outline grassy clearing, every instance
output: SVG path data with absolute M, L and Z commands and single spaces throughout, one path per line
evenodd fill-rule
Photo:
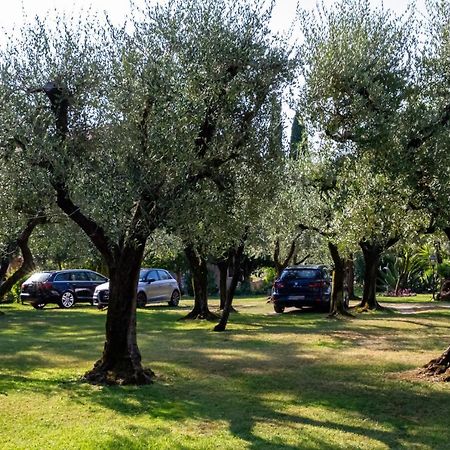
M 432 302 L 432 295 L 431 293 L 427 294 L 418 294 L 413 296 L 407 297 L 394 297 L 378 296 L 378 300 L 382 302 L 397 303 L 427 303 L 431 302 L 434 304 L 438 304 L 441 302 Z M 444 304 L 448 304 L 445 301 Z
M 191 302 L 184 300 L 179 310 L 157 305 L 138 312 L 139 342 L 144 362 L 158 374 L 155 385 L 138 388 L 94 387 L 77 381 L 99 356 L 103 342 L 104 313 L 88 307 L 78 307 L 69 311 L 48 307 L 40 312 L 24 306 L 10 305 L 2 308 L 6 313 L 0 320 L 0 449 L 347 449 L 447 449 L 450 420 L 450 385 L 398 380 L 396 374 L 416 367 L 441 353 L 450 341 L 450 310 L 440 309 L 402 313 L 367 313 L 353 320 L 329 320 L 322 314 L 294 310 L 277 316 L 263 297 L 237 300 L 236 305 L 241 313 L 233 315 L 228 333 L 212 333 L 210 323 L 176 321 L 190 309 Z

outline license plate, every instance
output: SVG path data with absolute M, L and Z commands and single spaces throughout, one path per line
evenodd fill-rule
M 304 300 L 305 298 L 305 296 L 298 295 L 296 296 L 289 296 L 288 299 L 291 300 L 296 301 L 300 300 Z

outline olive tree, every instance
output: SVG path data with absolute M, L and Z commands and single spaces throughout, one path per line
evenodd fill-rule
M 450 185 L 449 159 L 450 97 L 450 2 L 446 0 L 430 0 L 426 2 L 427 12 L 424 22 L 424 38 L 417 60 L 416 88 L 408 109 L 402 132 L 402 151 L 391 165 L 403 169 L 408 177 L 409 184 L 415 194 L 411 202 L 411 208 L 424 209 L 432 216 L 428 232 L 442 230 L 450 240 L 450 211 L 449 207 Z M 437 375 L 446 381 L 450 381 L 450 346 L 443 354 L 429 362 L 425 367 L 425 373 L 433 376 Z
M 377 265 L 381 252 L 397 241 L 401 237 L 381 229 L 387 222 L 381 214 L 384 210 L 380 205 L 393 200 L 383 195 L 377 197 L 376 190 L 381 194 L 390 191 L 389 183 L 396 183 L 392 175 L 383 176 L 393 155 L 397 155 L 402 145 L 397 133 L 403 123 L 405 107 L 410 97 L 414 66 L 415 22 L 409 14 L 399 18 L 383 7 L 373 8 L 368 0 L 341 0 L 327 10 L 320 10 L 320 14 L 304 13 L 302 17 L 302 30 L 305 36 L 305 43 L 301 50 L 305 80 L 302 102 L 307 119 L 317 132 L 320 140 L 333 142 L 329 147 L 343 163 L 342 195 L 349 191 L 345 188 L 347 184 L 352 191 L 348 198 L 353 211 L 371 212 L 371 224 L 376 223 L 384 242 L 371 239 L 372 231 L 360 229 L 355 233 L 366 260 L 366 272 L 363 305 L 372 308 L 378 307 L 375 300 L 375 285 Z M 352 159 L 366 158 L 360 172 L 346 171 L 352 164 Z M 354 214 L 347 211 L 349 217 L 355 217 L 355 224 L 364 224 Z M 368 197 L 378 201 L 378 205 L 371 209 Z M 406 206 L 410 199 L 402 195 L 403 200 Z M 371 188 L 372 193 L 360 189 L 364 187 Z M 405 187 L 403 194 L 412 192 Z
M 143 368 L 136 336 L 136 285 L 147 238 L 158 227 L 163 226 L 185 192 L 195 188 L 206 179 L 221 187 L 220 168 L 234 160 L 250 160 L 257 150 L 246 145 L 250 130 L 269 94 L 280 89 L 285 80 L 289 65 L 287 51 L 271 35 L 268 28 L 271 8 L 265 10 L 261 1 L 253 3 L 205 0 L 201 1 L 170 1 L 165 6 L 149 6 L 135 11 L 128 27 L 118 28 L 100 19 L 58 20 L 56 25 L 40 21 L 26 27 L 18 40 L 11 40 L 0 56 L 0 96 L 3 106 L 0 116 L 0 146 L 2 156 L 24 162 L 23 170 L 31 172 L 51 191 L 53 200 L 62 211 L 84 231 L 105 260 L 110 275 L 110 299 L 106 322 L 106 338 L 102 356 L 84 378 L 95 383 L 149 383 L 153 372 Z

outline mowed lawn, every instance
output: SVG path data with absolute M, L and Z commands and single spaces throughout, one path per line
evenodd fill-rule
M 102 353 L 105 312 L 86 306 L 63 310 L 49 306 L 40 311 L 21 305 L 2 305 L 0 320 L 0 449 L 353 449 L 450 449 L 450 384 L 405 380 L 401 375 L 439 355 L 450 343 L 450 309 L 407 308 L 399 312 L 368 313 L 351 320 L 329 320 L 325 314 L 293 310 L 281 315 L 274 314 L 271 306 L 261 297 L 235 300 L 239 313 L 232 316 L 228 333 L 213 333 L 211 323 L 177 321 L 191 309 L 192 301 L 183 299 L 180 309 L 154 305 L 138 312 L 138 339 L 144 363 L 157 373 L 154 385 L 142 387 L 101 387 L 80 383 L 79 378 Z M 426 298 L 412 298 L 405 301 L 426 304 Z

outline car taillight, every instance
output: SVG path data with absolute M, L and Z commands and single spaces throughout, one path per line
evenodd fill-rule
M 324 281 L 321 281 L 317 282 L 309 283 L 308 286 L 310 288 L 320 288 L 324 287 L 325 283 Z
M 275 281 L 274 286 L 275 289 L 284 288 L 284 286 L 285 286 L 283 282 L 279 281 Z
M 52 283 L 47 281 L 48 282 L 44 282 L 40 283 L 40 286 L 38 286 L 42 289 L 40 290 L 50 290 L 52 287 Z

